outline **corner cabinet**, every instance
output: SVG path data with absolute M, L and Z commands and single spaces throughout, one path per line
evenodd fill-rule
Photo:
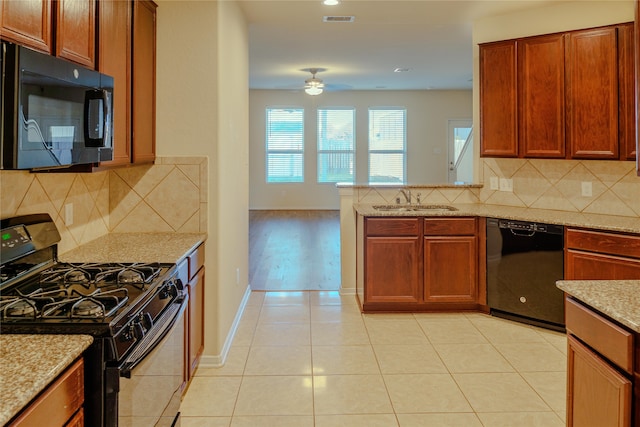
M 156 10 L 157 6 L 154 2 L 146 0 L 134 0 L 133 16 L 132 79 L 132 159 L 133 163 L 151 163 L 155 160 L 156 94 Z
M 357 225 L 358 231 L 356 281 L 357 295 L 363 312 L 384 311 L 479 310 L 484 303 L 479 289 L 478 258 L 478 222 L 477 218 L 457 217 L 453 218 L 417 217 L 359 217 Z
M 637 407 L 638 393 L 636 389 L 634 398 L 634 381 L 637 390 L 639 353 L 636 334 L 614 321 L 572 297 L 567 296 L 565 302 L 565 312 L 568 343 L 567 378 L 567 427 L 591 426 L 606 427 L 628 427 L 639 422 L 632 423 L 633 418 L 639 418 L 633 413 L 634 401 Z
M 100 165 L 108 167 L 144 163 L 152 163 L 155 159 L 155 114 L 156 18 L 156 3 L 145 0 L 123 1 L 117 0 L 101 0 L 99 4 L 99 70 L 103 73 L 113 76 L 115 83 L 113 128 L 113 160 Z

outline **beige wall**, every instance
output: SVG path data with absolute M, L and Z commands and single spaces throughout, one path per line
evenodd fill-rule
M 247 25 L 236 3 L 227 1 L 159 0 L 157 31 L 157 149 L 160 156 L 207 156 L 209 166 L 204 190 L 209 203 L 206 218 L 208 237 L 206 252 L 205 318 L 205 353 L 203 364 L 218 364 L 229 345 L 228 339 L 248 285 L 248 54 Z M 239 270 L 239 282 L 236 274 Z
M 250 209 L 339 209 L 339 196 L 334 184 L 317 184 L 316 125 L 316 112 L 319 107 L 353 107 L 356 111 L 356 180 L 363 183 L 367 181 L 367 157 L 368 107 L 398 106 L 407 108 L 407 182 L 412 183 L 447 183 L 447 135 L 449 119 L 472 119 L 472 91 L 356 91 L 326 92 L 318 96 L 310 96 L 301 91 L 269 90 L 251 90 L 250 95 Z M 266 107 L 300 107 L 305 109 L 305 183 L 267 184 L 265 177 L 265 111 Z

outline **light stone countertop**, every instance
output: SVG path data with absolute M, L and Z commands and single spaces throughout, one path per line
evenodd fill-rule
M 603 313 L 634 331 L 640 333 L 640 280 L 608 280 L 590 281 L 561 281 L 555 282 L 558 288 L 589 306 Z
M 111 262 L 118 263 L 145 262 L 176 263 L 185 257 L 190 252 L 206 240 L 206 234 L 194 233 L 110 233 L 78 247 L 59 256 L 60 260 L 66 262 L 97 262 L 106 263 Z
M 612 231 L 632 233 L 640 233 L 640 218 L 634 217 L 617 216 L 563 211 L 484 204 L 447 204 L 458 209 L 457 211 L 389 211 L 377 210 L 373 208 L 376 204 L 366 203 L 368 204 L 354 204 L 354 208 L 358 214 L 367 217 L 376 217 L 389 216 L 405 217 L 409 216 L 450 217 L 469 216 L 486 217 L 537 222 L 577 227 L 583 227 L 597 229 L 605 231 Z
M 0 340 L 0 425 L 4 425 L 21 410 L 53 381 L 92 344 L 93 338 L 87 335 L 20 335 L 2 334 Z

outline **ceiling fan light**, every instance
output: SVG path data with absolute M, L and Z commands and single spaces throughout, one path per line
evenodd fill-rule
M 318 86 L 309 86 L 305 88 L 305 92 L 310 95 L 315 96 L 315 95 L 319 95 L 323 92 L 323 88 Z

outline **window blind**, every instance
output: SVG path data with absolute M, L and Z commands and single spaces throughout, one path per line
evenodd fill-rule
M 268 108 L 266 112 L 266 179 L 268 183 L 299 182 L 304 182 L 304 109 L 294 109 Z
M 355 109 L 319 109 L 317 119 L 318 126 L 317 149 L 317 182 L 322 183 L 333 183 L 338 182 L 353 183 L 355 174 L 354 153 L 354 123 Z
M 369 183 L 406 183 L 406 110 L 398 107 L 393 109 L 369 109 Z

